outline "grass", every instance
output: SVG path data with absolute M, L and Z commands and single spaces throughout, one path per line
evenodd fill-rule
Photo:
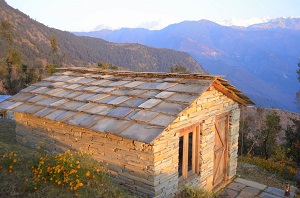
M 180 191 L 180 193 L 175 197 L 178 198 L 217 198 L 219 197 L 217 193 L 216 193 L 199 188 L 190 186 L 184 186 Z
M 113 198 L 118 197 L 136 197 L 128 193 L 113 185 L 109 177 L 106 173 L 107 171 L 106 167 L 102 166 L 91 158 L 92 153 L 80 152 L 72 152 L 68 151 L 60 154 L 48 154 L 42 149 L 32 149 L 21 145 L 17 143 L 0 142 L 0 172 L 1 176 L 0 185 L 0 197 L 41 197 L 45 198 L 62 197 L 109 197 Z M 186 186 L 179 193 L 177 198 L 216 198 L 217 194 L 194 187 Z
M 0 197 L 53 197 L 133 197 L 133 196 L 123 191 L 111 183 L 110 179 L 106 173 L 106 168 L 90 158 L 92 154 L 83 152 L 70 152 L 68 151 L 62 154 L 46 154 L 42 149 L 36 150 L 25 147 L 17 143 L 15 144 L 0 142 L 0 172 L 1 176 L 0 185 Z
M 21 145 L 17 143 L 5 142 L 0 142 L 0 172 L 1 176 L 0 185 L 0 197 L 44 197 L 42 198 L 62 197 L 135 197 L 113 185 L 108 175 L 106 174 L 107 170 L 105 166 L 102 166 L 91 158 L 92 153 L 80 152 L 72 152 L 68 151 L 61 154 L 46 154 L 43 149 L 32 149 Z M 287 180 L 277 174 L 282 170 L 282 164 L 273 165 L 269 162 L 261 161 L 260 159 L 244 158 L 238 164 L 237 173 L 243 178 L 261 183 L 272 187 L 282 188 Z M 176 198 L 215 198 L 219 196 L 215 193 L 194 187 L 184 186 Z M 249 168 L 242 165 L 245 163 L 255 164 L 255 167 Z M 295 171 L 292 169 L 285 169 L 290 170 Z
M 296 166 L 292 163 L 288 161 L 282 161 L 271 158 L 267 159 L 267 160 L 263 158 L 259 157 L 243 156 L 244 157 L 239 159 L 242 163 L 246 163 L 253 164 L 268 172 L 271 175 L 276 176 L 277 179 L 282 181 L 286 181 L 293 182 L 294 177 L 298 172 L 297 166 Z
M 297 168 L 287 162 L 278 161 L 271 159 L 266 160 L 262 158 L 254 157 L 243 156 L 243 159 L 239 158 L 237 170 L 237 174 L 242 178 L 260 183 L 269 186 L 281 189 L 284 189 L 285 183 L 289 183 L 292 185 L 296 186 L 296 184 L 293 180 L 294 175 L 297 173 Z M 300 198 L 300 194 L 299 189 L 296 193 L 295 198 Z M 251 164 L 256 166 L 248 166 L 244 164 Z
M 107 170 L 105 166 L 102 166 L 91 158 L 92 153 L 80 152 L 72 152 L 68 151 L 61 154 L 46 154 L 43 149 L 32 149 L 23 146 L 17 143 L 0 142 L 0 173 L 1 177 L 0 184 L 0 197 L 41 197 L 45 198 L 60 197 L 117 197 L 135 197 L 113 185 L 108 175 L 106 174 Z M 279 176 L 277 172 L 281 170 L 282 165 L 270 165 L 272 162 L 266 162 L 259 159 L 245 158 L 238 163 L 237 173 L 243 178 L 261 183 L 270 186 L 282 189 L 287 180 Z M 219 196 L 216 193 L 193 187 L 188 186 L 184 186 L 176 198 L 215 198 Z M 245 163 L 255 164 L 257 166 L 249 168 L 242 165 Z

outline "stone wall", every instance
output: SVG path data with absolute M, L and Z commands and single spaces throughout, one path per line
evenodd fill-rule
M 227 164 L 228 168 L 227 177 L 231 179 L 236 175 L 237 160 L 238 138 L 239 124 L 239 120 L 240 112 L 238 103 L 235 102 L 212 87 L 202 94 L 200 98 L 193 102 L 191 106 L 180 114 L 176 119 L 162 134 L 158 139 L 153 142 L 155 171 L 155 175 L 154 180 L 157 192 L 156 193 L 157 197 L 171 197 L 178 192 L 178 164 L 179 142 L 179 130 L 185 127 L 190 126 L 196 123 L 201 123 L 200 129 L 201 133 L 199 143 L 200 152 L 198 154 L 200 158 L 199 171 L 199 177 L 187 182 L 191 185 L 201 187 L 209 190 L 213 188 L 213 171 L 214 151 L 215 131 L 214 124 L 216 116 L 225 113 L 229 113 L 228 149 L 228 155 Z
M 154 175 L 153 177 L 155 171 L 154 166 L 153 146 L 151 145 L 119 137 L 109 134 L 99 133 L 86 129 L 32 116 L 28 114 L 15 113 L 15 119 L 18 124 L 16 128 L 18 141 L 26 145 L 33 147 L 40 145 L 52 152 L 61 152 L 68 149 L 75 150 L 93 151 L 93 158 L 103 164 L 107 164 L 108 168 L 113 180 L 122 187 L 137 194 L 141 194 L 151 197 L 155 196 Z
M 7 119 L 3 118 L 0 118 L 0 140 L 5 143 L 15 143 L 16 141 L 16 134 L 15 130 L 16 124 L 14 120 Z

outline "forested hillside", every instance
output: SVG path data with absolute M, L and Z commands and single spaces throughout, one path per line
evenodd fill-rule
M 243 107 L 241 113 L 240 127 L 239 146 L 239 154 L 258 156 L 268 159 L 269 158 L 274 158 L 278 160 L 291 160 L 300 166 L 300 114 L 295 113 L 278 109 L 254 107 Z
M 96 65 L 100 62 L 106 62 L 132 70 L 141 71 L 169 71 L 172 66 L 180 65 L 186 67 L 188 70 L 201 73 L 204 71 L 198 63 L 190 56 L 186 53 L 167 49 L 159 49 L 136 44 L 117 44 L 94 38 L 76 36 L 70 33 L 51 28 L 31 19 L 26 15 L 17 10 L 10 7 L 4 0 L 0 0 L 0 48 L 0 68 L 1 72 L 0 93 L 7 93 L 14 94 L 27 84 L 37 80 L 41 77 L 46 74 L 47 65 L 52 64 L 59 66 L 87 66 Z M 3 79 L 6 79 L 4 83 Z M 16 85 L 18 86 L 10 87 Z

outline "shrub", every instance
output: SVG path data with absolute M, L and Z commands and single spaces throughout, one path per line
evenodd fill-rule
M 188 186 L 184 186 L 180 191 L 180 193 L 175 197 L 180 198 L 216 198 L 218 197 L 216 193 L 212 192 L 196 187 Z

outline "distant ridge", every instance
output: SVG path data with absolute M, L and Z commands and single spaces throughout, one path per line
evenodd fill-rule
M 265 23 L 257 24 L 247 27 L 237 27 L 223 26 L 207 20 L 193 21 L 186 21 L 179 23 L 170 25 L 163 29 L 154 31 L 143 29 L 137 29 L 123 28 L 119 30 L 105 30 L 94 32 L 75 32 L 76 35 L 82 35 L 100 38 L 113 42 L 124 43 L 138 43 L 150 46 L 162 48 L 168 48 L 183 51 L 188 53 L 200 63 L 204 69 L 212 74 L 220 75 L 224 75 L 239 89 L 251 97 L 258 106 L 280 108 L 296 112 L 299 111 L 294 103 L 295 97 L 295 93 L 300 90 L 299 82 L 296 75 L 297 65 L 300 55 L 300 18 L 278 18 Z
M 79 37 L 67 32 L 48 27 L 38 22 L 31 19 L 26 15 L 19 11 L 9 6 L 4 0 L 0 0 L 0 21 L 7 21 L 13 25 L 13 29 L 14 47 L 18 49 L 22 55 L 23 64 L 30 65 L 40 65 L 40 67 L 45 67 L 46 63 L 51 61 L 51 56 L 49 55 L 51 51 L 50 40 L 52 37 L 56 38 L 58 46 L 58 52 L 64 65 L 77 66 L 89 66 L 92 64 L 96 64 L 99 62 L 108 62 L 114 65 L 124 67 L 131 70 L 142 71 L 161 71 L 165 72 L 169 71 L 171 66 L 179 65 L 187 68 L 191 71 L 202 73 L 204 72 L 203 68 L 187 53 L 168 49 L 158 49 L 153 47 L 149 47 L 139 44 L 118 44 L 99 39 L 87 37 Z M 0 45 L 2 49 L 7 49 L 7 44 L 4 39 L 0 36 Z M 0 58 L 5 57 L 5 50 L 0 50 Z
M 300 18 L 276 18 L 278 19 L 273 19 L 268 22 L 264 23 L 256 24 L 246 27 L 249 29 L 283 29 L 296 30 L 300 30 Z

